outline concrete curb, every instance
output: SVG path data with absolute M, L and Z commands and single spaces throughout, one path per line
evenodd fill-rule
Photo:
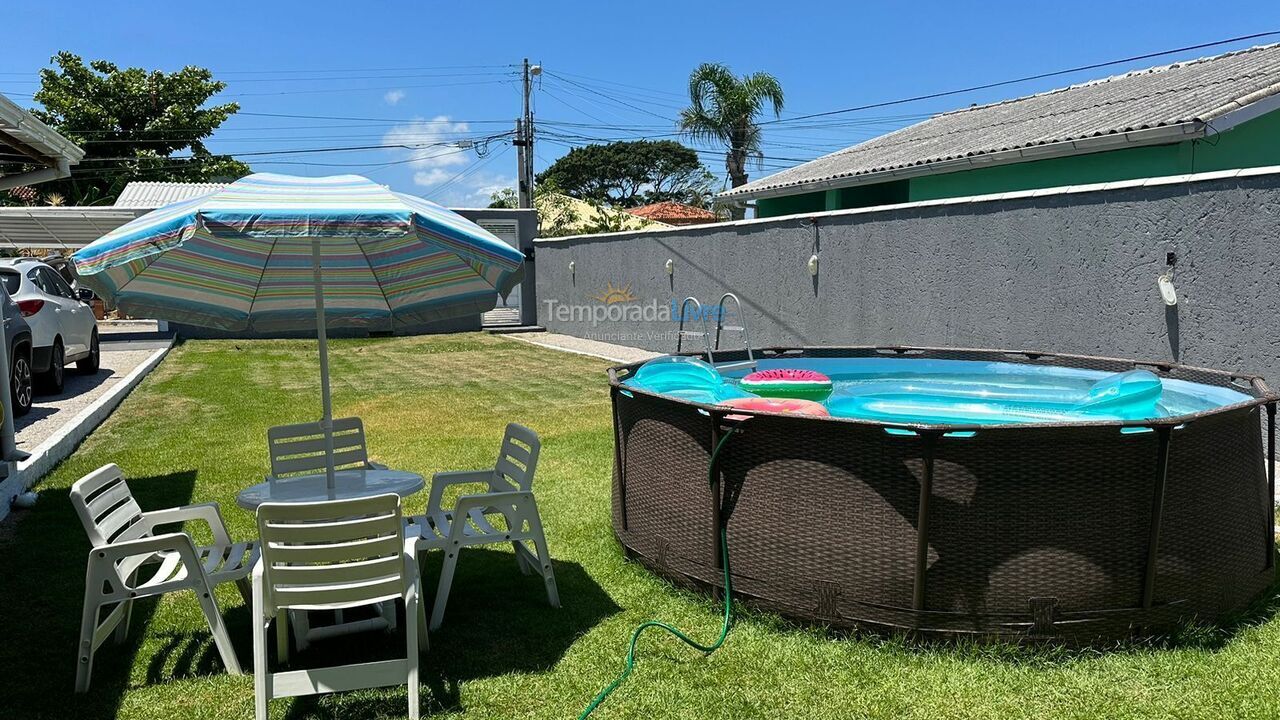
M 157 350 L 114 386 L 67 423 L 55 434 L 47 439 L 33 450 L 30 457 L 18 463 L 14 472 L 0 483 L 0 521 L 10 512 L 13 498 L 31 487 L 59 463 L 71 454 L 80 443 L 109 416 L 122 401 L 160 362 L 173 346 L 175 339 L 171 337 L 166 346 Z

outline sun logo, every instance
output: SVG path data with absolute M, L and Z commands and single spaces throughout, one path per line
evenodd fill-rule
M 618 303 L 636 301 L 638 298 L 632 294 L 630 284 L 624 286 L 616 287 L 611 282 L 607 282 L 606 289 L 600 294 L 593 296 L 593 299 L 597 300 L 607 305 Z

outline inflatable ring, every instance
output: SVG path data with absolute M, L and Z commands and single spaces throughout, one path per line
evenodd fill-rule
M 814 401 L 794 398 L 780 398 L 750 397 L 728 399 L 720 404 L 733 408 L 763 412 L 823 416 L 831 415 L 824 406 Z
M 743 378 L 740 385 L 742 389 L 762 396 L 780 398 L 794 398 L 815 401 L 821 401 L 828 397 L 832 390 L 832 381 L 826 375 L 812 370 L 789 368 L 779 368 L 755 371 Z

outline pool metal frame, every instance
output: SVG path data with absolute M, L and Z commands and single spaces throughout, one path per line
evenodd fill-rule
M 615 436 L 612 524 L 625 552 L 668 580 L 716 593 L 721 586 L 718 528 L 727 527 L 735 593 L 756 606 L 800 621 L 836 627 L 1014 640 L 1051 639 L 1090 642 L 1151 634 L 1191 620 L 1213 621 L 1243 609 L 1271 584 L 1274 576 L 1275 418 L 1277 397 L 1260 377 L 1176 364 L 1043 352 L 885 346 L 760 348 L 757 359 L 833 357 L 911 357 L 1063 366 L 1117 372 L 1143 367 L 1161 376 L 1235 389 L 1251 399 L 1200 413 L 1151 420 L 991 425 L 902 424 L 745 411 L 666 397 L 622 384 L 643 362 L 609 369 Z M 710 451 L 725 432 L 737 432 L 712 469 Z M 718 362 L 745 359 L 742 350 L 717 352 Z M 1266 410 L 1265 469 L 1261 413 Z

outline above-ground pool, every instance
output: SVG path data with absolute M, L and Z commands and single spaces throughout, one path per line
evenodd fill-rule
M 668 579 L 708 589 L 721 585 L 717 528 L 726 527 L 735 594 L 766 610 L 824 625 L 937 634 L 1100 641 L 1162 631 L 1191 620 L 1213 621 L 1246 607 L 1273 578 L 1271 443 L 1275 398 L 1260 378 L 1184 366 L 1044 353 L 906 348 L 812 348 L 758 350 L 756 368 L 733 367 L 746 353 L 716 353 L 718 369 L 680 357 L 610 370 L 616 438 L 613 527 L 627 552 Z M 807 399 L 760 401 L 751 389 Z

